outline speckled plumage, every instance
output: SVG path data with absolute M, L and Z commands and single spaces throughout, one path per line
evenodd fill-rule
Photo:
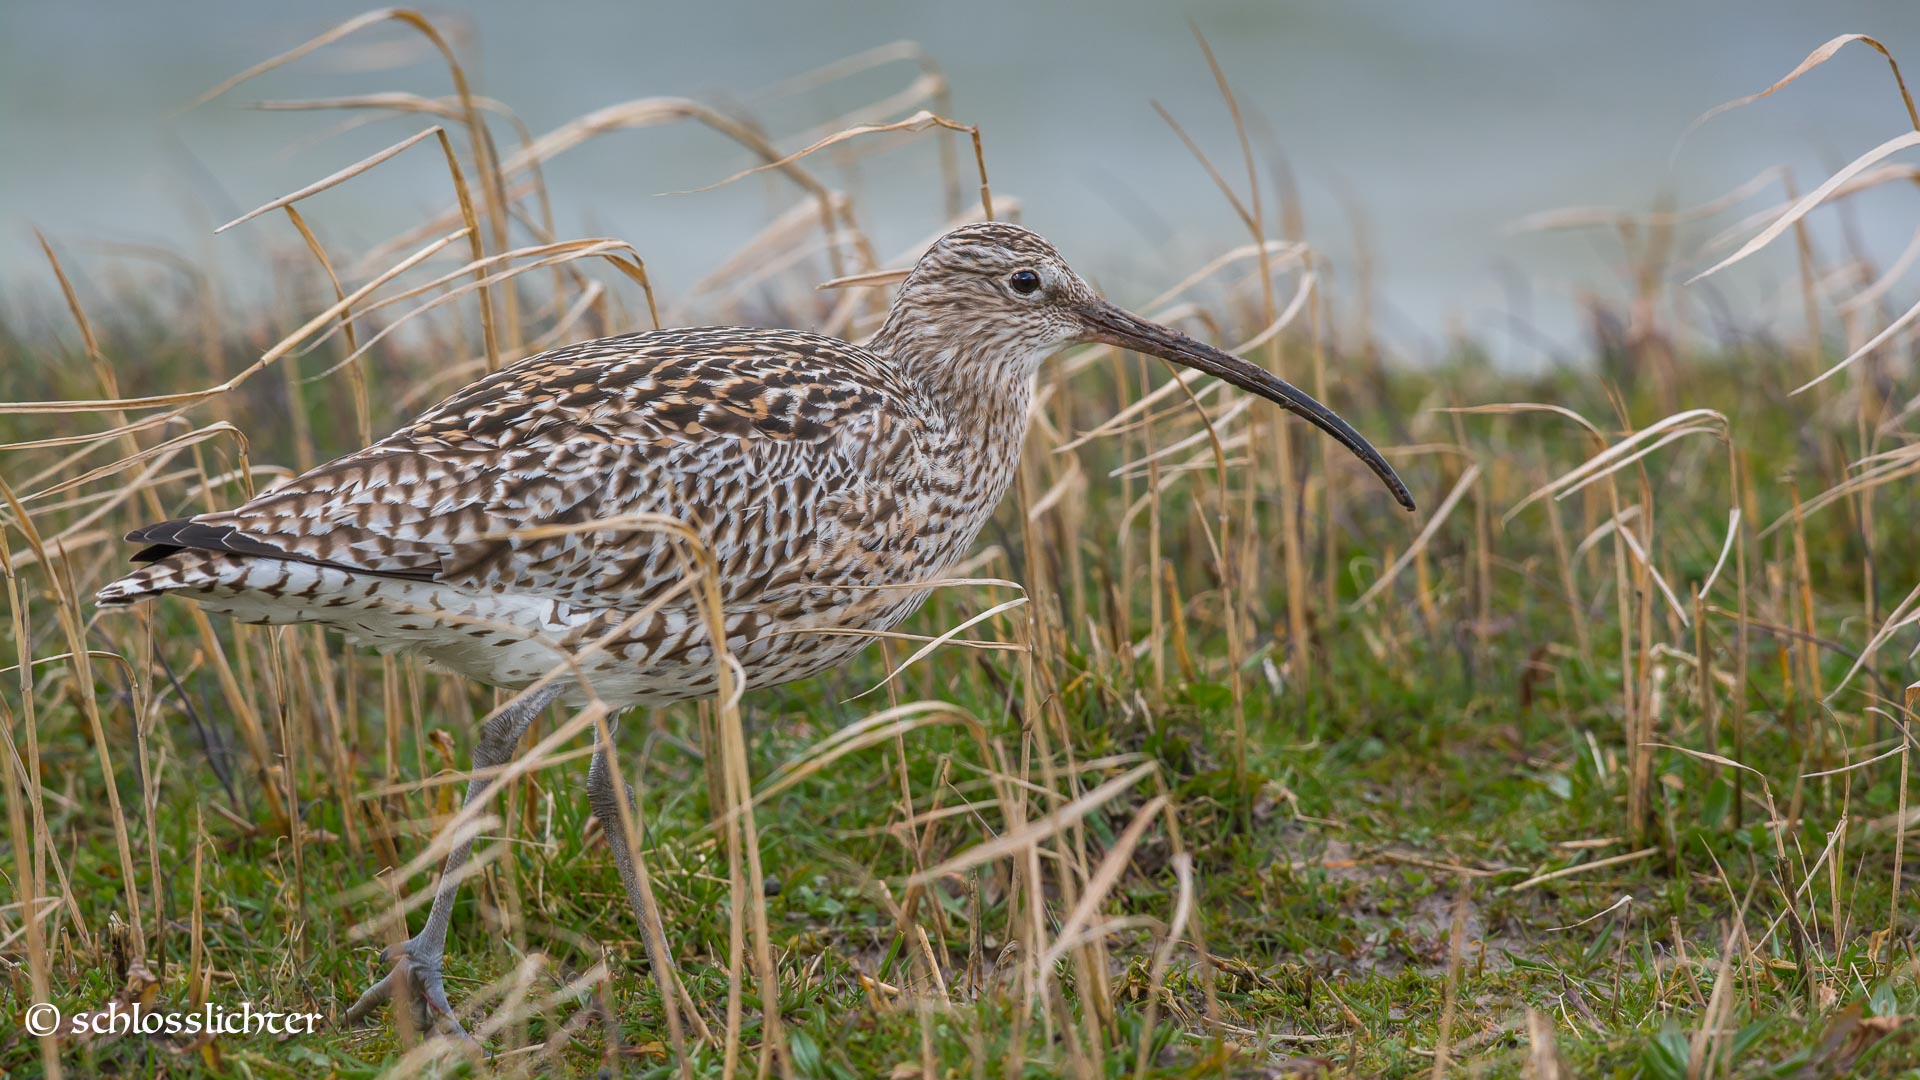
M 489 685 L 524 687 L 588 644 L 606 638 L 583 672 L 597 695 L 615 705 L 658 704 L 712 694 L 716 677 L 709 639 L 691 595 L 661 599 L 685 574 L 673 542 L 660 531 L 629 524 L 530 539 L 508 535 L 514 530 L 658 513 L 692 524 L 716 557 L 731 649 L 754 688 L 801 678 L 846 660 L 871 638 L 799 632 L 818 627 L 889 630 L 921 603 L 925 591 L 876 587 L 935 579 L 963 555 L 1013 479 L 1037 351 L 987 331 L 909 359 L 893 352 L 955 316 L 945 289 L 919 311 L 920 282 L 908 281 L 894 316 L 870 349 L 803 332 L 729 327 L 660 330 L 575 344 L 526 359 L 463 389 L 386 439 L 305 473 L 237 508 L 134 531 L 151 563 L 100 591 L 103 605 L 172 592 L 247 622 L 320 622 L 381 650 L 410 652 Z M 983 242 L 996 249 L 988 274 L 1006 259 L 1059 259 L 1041 239 L 1013 226 L 983 225 L 949 235 L 920 268 L 923 281 L 953 256 L 978 266 Z
M 1376 452 L 1331 412 L 1258 368 L 1107 305 L 1040 236 L 1014 225 L 985 223 L 955 229 L 934 244 L 906 279 L 886 322 L 866 348 L 800 331 L 726 327 L 668 329 L 579 343 L 536 355 L 469 385 L 382 441 L 306 472 L 237 508 L 135 530 L 146 566 L 104 587 L 97 599 L 108 606 L 173 593 L 247 622 L 320 622 L 381 650 L 409 652 L 489 685 L 523 688 L 592 644 L 580 675 L 609 705 L 660 704 L 713 694 L 718 679 L 706 626 L 683 580 L 682 551 L 664 532 L 619 518 L 660 514 L 691 525 L 716 559 L 729 648 L 753 689 L 804 677 L 844 661 L 872 638 L 807 630 L 889 630 L 916 608 L 927 592 L 898 586 L 937 579 L 963 555 L 1015 477 L 1034 373 L 1044 356 L 1073 341 L 1105 341 L 1151 351 L 1231 380 L 1309 418 L 1366 460 L 1408 508 L 1412 499 Z

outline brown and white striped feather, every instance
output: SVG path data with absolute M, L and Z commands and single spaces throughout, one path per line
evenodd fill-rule
M 925 592 L 871 587 L 934 579 L 963 554 L 1013 478 L 1020 431 L 982 458 L 982 432 L 963 432 L 921 386 L 886 359 L 841 341 L 793 331 L 716 327 L 666 330 L 575 344 L 530 358 L 465 388 L 385 440 L 307 472 L 233 510 L 152 526 L 128 537 L 148 544 L 150 564 L 101 590 L 105 605 L 174 592 L 245 621 L 325 623 L 368 645 L 414 653 L 487 684 L 522 687 L 636 614 L 647 614 L 610 641 L 585 671 L 595 693 L 614 704 L 657 704 L 712 694 L 716 680 L 710 643 L 691 597 L 667 595 L 685 575 L 682 556 L 664 533 L 627 524 L 534 538 L 505 535 L 534 525 L 575 525 L 644 513 L 675 517 L 696 529 L 716 560 L 731 649 L 754 688 L 800 678 L 839 663 L 868 643 L 865 637 L 795 633 L 810 628 L 890 629 L 918 605 Z M 1025 425 L 1022 388 L 995 419 Z

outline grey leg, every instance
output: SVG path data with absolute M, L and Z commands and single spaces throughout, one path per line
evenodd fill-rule
M 602 745 L 592 758 L 587 779 L 587 791 L 590 807 L 600 823 L 635 916 L 644 932 L 649 922 L 635 865 L 621 823 L 620 794 L 616 790 L 607 758 L 612 751 L 610 746 Z M 623 785 L 627 804 L 637 821 L 638 810 L 634 803 L 631 785 Z M 617 731 L 617 720 L 608 722 L 609 735 Z
M 459 873 L 471 854 L 471 839 L 458 844 L 447 856 L 425 926 L 412 938 L 388 949 L 384 956 L 395 965 L 387 975 L 361 995 L 346 1013 L 346 1022 L 355 1024 L 401 990 L 410 986 L 412 1011 L 417 1031 L 431 1032 L 437 1019 L 443 1021 L 462 1037 L 467 1034 L 454 1017 L 443 988 L 442 969 L 445 941 L 460 883 Z M 471 754 L 473 771 L 480 772 L 508 763 L 528 726 L 564 689 L 557 682 L 534 692 L 485 724 Z M 471 805 L 488 794 L 494 780 L 477 776 L 469 782 L 464 805 Z
M 613 751 L 612 745 L 603 744 L 593 756 L 588 775 L 587 789 L 590 806 L 599 820 L 627 894 L 630 908 L 640 928 L 656 983 L 664 999 L 669 1002 L 666 1012 L 671 1040 L 676 1057 L 686 1060 L 678 1007 L 674 1004 L 676 991 L 675 978 L 665 942 L 657 933 L 659 919 L 648 917 L 654 906 L 650 890 L 639 874 L 621 822 L 621 799 L 623 795 L 638 825 L 638 811 L 630 784 L 616 787 L 608 758 Z M 701 1036 L 708 1037 L 696 1013 L 691 1018 Z M 609 743 L 617 727 L 617 719 L 608 724 Z

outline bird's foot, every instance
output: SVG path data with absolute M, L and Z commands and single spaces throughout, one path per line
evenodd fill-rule
M 382 979 L 364 992 L 344 1015 L 348 1024 L 360 1023 L 379 1006 L 401 994 L 407 994 L 415 1030 L 424 1033 L 442 1030 L 459 1039 L 472 1040 L 458 1020 L 445 994 L 442 973 L 442 954 L 439 948 L 428 949 L 417 937 L 389 947 L 382 955 L 393 966 Z

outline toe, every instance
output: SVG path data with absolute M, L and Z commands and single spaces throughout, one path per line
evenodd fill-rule
M 398 971 L 390 971 L 386 976 L 362 993 L 347 1011 L 345 1017 L 346 1023 L 353 1024 L 362 1021 L 379 1006 L 391 998 L 393 991 L 393 985 L 398 977 Z

